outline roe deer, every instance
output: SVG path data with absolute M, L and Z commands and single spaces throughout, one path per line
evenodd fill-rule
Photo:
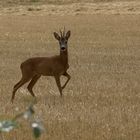
M 66 34 L 64 29 L 63 33 L 60 29 L 60 37 L 58 33 L 54 32 L 54 37 L 59 41 L 60 49 L 60 55 L 58 55 L 50 57 L 38 57 L 30 58 L 23 62 L 20 67 L 21 68 L 22 76 L 21 80 L 15 85 L 13 89 L 11 101 L 13 102 L 15 95 L 16 92 L 21 86 L 30 81 L 29 86 L 28 84 L 27 88 L 30 94 L 34 97 L 35 97 L 35 94 L 34 94 L 32 89 L 35 84 L 39 78 L 43 75 L 44 76 L 54 76 L 55 80 L 59 90 L 61 97 L 62 95 L 62 89 L 64 89 L 71 77 L 67 72 L 68 67 L 69 69 L 68 58 L 68 44 L 67 46 L 68 40 L 71 34 L 70 29 Z M 67 77 L 67 80 L 63 86 L 61 88 L 60 77 L 62 75 Z

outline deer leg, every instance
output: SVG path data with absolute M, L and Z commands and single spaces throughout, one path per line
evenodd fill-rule
M 62 87 L 63 90 L 71 78 L 71 76 L 66 72 L 62 75 L 65 76 L 68 78 L 64 85 Z
M 30 82 L 27 88 L 30 93 L 34 98 L 35 96 L 36 95 L 32 92 L 34 91 L 32 90 L 37 81 L 41 76 L 39 75 L 35 75 Z
M 15 88 L 20 84 L 21 80 L 15 85 L 14 84 L 14 88 Z
M 55 80 L 60 93 L 60 94 L 62 98 L 62 89 L 60 81 L 60 76 L 55 76 Z
M 14 87 L 13 89 L 11 101 L 13 104 L 13 99 L 14 101 L 16 91 L 23 85 L 31 79 L 29 78 L 22 78 Z

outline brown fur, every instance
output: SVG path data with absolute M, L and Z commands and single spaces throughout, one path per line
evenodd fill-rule
M 62 96 L 62 89 L 64 89 L 70 79 L 70 75 L 67 72 L 68 67 L 69 69 L 68 58 L 68 54 L 67 43 L 68 39 L 70 36 L 70 31 L 68 31 L 66 35 L 65 35 L 64 31 L 62 36 L 62 32 L 59 33 L 61 33 L 61 37 L 56 33 L 54 33 L 55 38 L 59 41 L 60 47 L 60 55 L 49 57 L 40 57 L 30 58 L 25 61 L 22 63 L 20 69 L 21 67 L 22 76 L 21 80 L 14 86 L 11 100 L 13 103 L 14 97 L 15 99 L 15 94 L 16 92 L 21 86 L 30 81 L 30 82 L 27 88 L 31 95 L 34 96 L 35 96 L 32 89 L 33 89 L 33 87 L 37 81 L 42 75 L 45 76 L 54 76 L 61 96 Z M 65 76 L 68 78 L 65 84 L 61 87 L 60 78 L 61 75 Z M 64 47 L 61 48 L 61 45 L 62 43 Z M 63 48 L 64 50 L 61 49 Z

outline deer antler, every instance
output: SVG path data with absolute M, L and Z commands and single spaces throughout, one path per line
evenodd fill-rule
M 61 39 L 63 36 L 62 31 L 60 30 Z
M 64 38 L 65 36 L 65 27 L 64 25 L 63 36 Z

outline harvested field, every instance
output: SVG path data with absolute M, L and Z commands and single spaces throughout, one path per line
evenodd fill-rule
M 41 118 L 44 123 L 46 129 L 45 133 L 41 136 L 40 140 L 139 140 L 140 134 L 140 77 L 139 79 L 140 71 L 140 3 L 135 1 L 130 2 L 92 3 L 80 3 L 74 4 L 56 5 L 52 4 L 48 5 L 21 5 L 9 7 L 2 7 L 0 11 L 0 92 L 0 120 L 10 118 L 14 116 L 19 112 L 14 109 L 18 107 L 20 111 L 24 110 L 32 100 L 32 98 L 26 89 L 27 84 L 17 92 L 14 104 L 10 103 L 13 85 L 21 78 L 20 63 L 30 57 L 41 56 L 51 56 L 59 53 L 59 49 L 57 41 L 53 38 L 53 32 L 65 27 L 71 30 L 72 34 L 69 43 L 69 61 L 70 67 L 68 71 L 72 78 L 63 92 L 64 97 L 60 98 L 59 93 L 54 78 L 50 77 L 43 77 L 39 80 L 34 89 L 38 101 L 35 107 L 37 117 Z M 31 131 L 24 123 L 21 128 L 9 133 L 4 133 L 5 140 L 34 140 Z M 66 80 L 63 76 L 62 83 Z

